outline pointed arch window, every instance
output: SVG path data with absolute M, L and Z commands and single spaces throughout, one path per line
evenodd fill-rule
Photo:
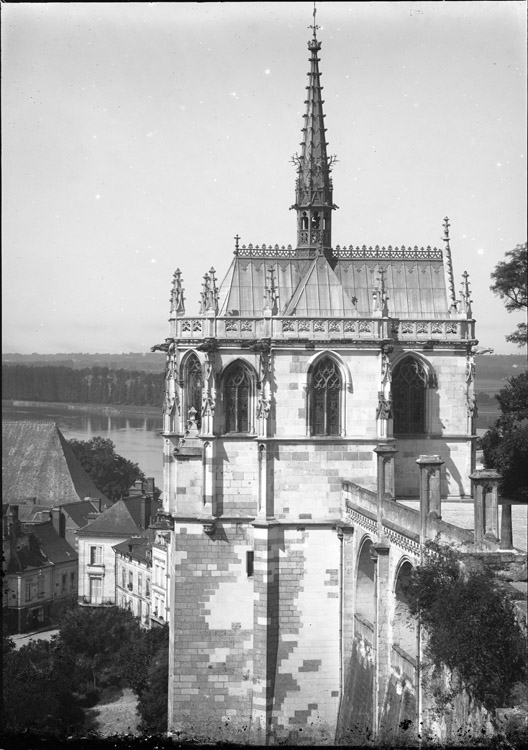
M 340 410 L 342 386 L 342 377 L 338 366 L 334 360 L 329 357 L 324 357 L 316 365 L 312 375 L 310 388 L 311 398 L 311 435 L 339 435 L 341 431 Z
M 188 418 L 191 407 L 195 410 L 195 418 L 197 427 L 201 428 L 201 412 L 202 400 L 203 382 L 202 367 L 198 358 L 195 354 L 191 354 L 188 358 L 186 364 L 186 406 L 185 410 L 186 418 Z
M 426 370 L 418 360 L 410 356 L 403 359 L 394 369 L 392 384 L 394 434 L 419 434 L 425 432 L 426 420 L 426 391 L 428 383 L 428 378 Z
M 248 368 L 241 363 L 236 363 L 229 367 L 224 376 L 224 392 L 225 426 L 226 432 L 246 433 L 250 431 L 251 422 L 250 417 L 250 407 L 252 388 L 252 379 Z

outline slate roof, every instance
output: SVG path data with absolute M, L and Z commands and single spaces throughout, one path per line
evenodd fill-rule
M 399 318 L 448 318 L 451 301 L 447 294 L 443 252 L 435 248 L 417 249 L 380 248 L 336 251 L 333 255 L 325 256 L 314 251 L 285 249 L 283 258 L 279 249 L 251 249 L 242 247 L 235 256 L 219 291 L 219 316 L 262 316 L 266 297 L 266 289 L 272 268 L 278 297 L 278 315 L 315 316 L 370 317 L 373 313 L 373 290 L 379 289 L 380 270 L 384 272 L 384 285 L 388 300 L 389 316 Z
M 32 527 L 31 532 L 36 538 L 42 551 L 45 556 L 51 563 L 56 564 L 74 561 L 78 556 L 76 552 L 66 540 L 59 535 L 50 522 Z
M 80 501 L 80 502 L 68 504 L 62 506 L 62 511 L 71 518 L 78 528 L 85 526 L 89 520 L 88 515 L 93 512 L 98 512 L 98 506 L 96 502 L 88 501 Z
M 142 530 L 141 521 L 141 497 L 132 497 L 127 499 L 118 501 L 94 520 L 79 530 L 80 534 L 116 536 L 130 536 L 137 535 Z M 159 504 L 151 500 L 151 508 L 150 519 L 154 518 L 157 510 L 159 509 Z
M 39 568 L 67 562 L 75 562 L 78 557 L 74 549 L 62 538 L 58 534 L 50 522 L 36 525 L 28 532 L 22 532 L 18 538 L 28 537 L 28 545 L 17 549 L 17 545 L 11 549 L 7 566 L 7 573 L 15 573 L 34 568 Z
M 108 504 L 107 498 L 98 490 L 73 453 L 67 442 L 54 422 L 2 421 L 2 501 L 13 504 L 24 503 L 35 497 L 35 503 L 42 507 L 50 507 L 79 501 L 88 496 L 101 499 Z
M 139 562 L 147 562 L 147 550 L 151 550 L 155 535 L 152 529 L 148 529 L 145 535 L 139 536 L 134 536 L 114 546 L 113 548 L 117 553 L 129 555 L 133 559 Z

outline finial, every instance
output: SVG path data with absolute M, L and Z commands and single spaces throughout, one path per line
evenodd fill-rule
M 235 241 L 235 254 L 238 254 L 239 248 L 239 241 L 241 238 L 238 234 L 234 237 Z
M 442 238 L 444 242 L 449 242 L 449 226 L 450 228 L 449 218 L 446 216 L 444 219 L 444 225 L 443 223 L 444 229 L 444 234 L 443 238 Z
M 213 311 L 216 315 L 218 312 L 218 292 L 216 286 L 215 272 L 214 268 L 211 268 L 210 272 L 204 275 L 204 281 L 202 285 L 202 288 L 200 304 L 200 314 L 203 314 L 209 311 Z
M 277 303 L 278 299 L 278 295 L 275 283 L 275 278 L 274 276 L 275 272 L 274 268 L 271 266 L 266 270 L 269 275 L 269 281 L 266 277 L 265 286 L 265 309 L 271 310 L 272 314 L 276 315 L 278 311 L 278 307 Z
M 309 26 L 313 31 L 313 37 L 315 41 L 316 39 L 316 30 L 320 28 L 316 23 L 316 15 L 317 11 L 316 6 L 316 1 L 314 0 L 313 17 L 313 24 Z
M 181 272 L 179 268 L 177 268 L 173 276 L 173 281 L 170 301 L 171 305 L 170 310 L 171 314 L 180 315 L 184 315 L 185 313 L 184 299 L 185 300 L 181 276 Z
M 470 297 L 469 275 L 466 270 L 462 275 L 463 280 L 461 283 L 462 288 L 461 295 L 462 302 L 468 317 L 471 317 L 472 313 L 471 305 L 472 301 Z

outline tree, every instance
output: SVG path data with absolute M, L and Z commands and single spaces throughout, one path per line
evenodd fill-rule
M 16 651 L 12 640 L 4 638 L 3 647 L 3 686 L 2 719 L 3 729 L 6 734 L 19 735 L 23 733 L 57 736 L 68 734 L 82 726 L 84 719 L 83 711 L 76 703 L 73 693 L 75 668 L 73 660 L 57 641 L 48 642 L 43 640 L 32 642 Z
M 136 632 L 136 637 L 129 641 L 125 645 L 117 655 L 116 660 L 120 673 L 139 698 L 147 688 L 149 680 L 149 668 L 160 651 L 168 647 L 169 639 L 168 625 L 147 630 L 140 629 Z
M 138 621 L 129 610 L 116 607 L 100 609 L 83 608 L 75 607 L 65 614 L 61 622 L 59 633 L 59 641 L 70 654 L 74 655 L 78 666 L 82 670 L 88 670 L 93 680 L 94 688 L 105 670 L 114 670 L 119 673 L 118 665 L 119 661 L 118 655 L 122 648 L 136 641 L 142 631 Z
M 511 259 L 499 262 L 491 276 L 493 283 L 490 288 L 495 294 L 505 301 L 505 306 L 508 312 L 528 309 L 528 274 L 527 243 L 523 245 L 517 245 L 515 249 L 507 252 L 505 256 Z M 525 346 L 527 342 L 527 325 L 525 321 L 517 325 L 517 329 L 505 339 L 520 346 Z
M 508 385 L 499 391 L 496 396 L 501 412 L 499 417 L 483 437 L 482 444 L 485 466 L 497 470 L 501 475 L 499 489 L 502 495 L 514 499 L 528 499 L 528 478 L 526 470 L 528 463 L 528 373 L 525 372 L 508 380 Z
M 169 649 L 167 644 L 161 648 L 152 662 L 148 671 L 146 688 L 142 691 L 138 705 L 138 711 L 142 718 L 140 727 L 143 732 L 150 733 L 162 733 L 167 731 L 168 682 L 169 676 Z
M 116 453 L 113 441 L 108 438 L 97 436 L 87 441 L 82 441 L 73 439 L 68 441 L 71 448 L 85 470 L 99 490 L 112 500 L 119 500 L 138 479 L 144 480 L 145 476 L 137 464 L 132 462 Z
M 426 653 L 438 670 L 447 667 L 461 678 L 460 690 L 465 689 L 491 711 L 513 704 L 516 692 L 527 677 L 526 654 L 526 640 L 517 622 L 513 605 L 494 578 L 491 570 L 483 565 L 471 567 L 459 553 L 444 545 L 430 542 L 428 546 L 429 553 L 422 564 L 414 570 L 406 592 L 411 613 L 417 617 L 428 633 Z

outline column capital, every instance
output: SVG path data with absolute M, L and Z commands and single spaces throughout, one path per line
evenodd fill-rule
M 379 456 L 387 455 L 390 456 L 399 451 L 393 444 L 379 444 L 372 450 Z
M 440 466 L 444 464 L 444 462 L 439 455 L 435 454 L 433 455 L 420 455 L 416 462 L 418 464 L 421 466 Z
M 501 478 L 501 474 L 493 469 L 482 469 L 476 471 L 469 475 L 470 479 L 475 482 L 498 482 Z

